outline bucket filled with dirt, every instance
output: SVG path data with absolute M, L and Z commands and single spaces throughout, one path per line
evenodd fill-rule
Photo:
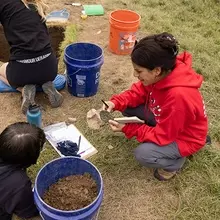
M 100 173 L 92 163 L 77 157 L 64 157 L 52 161 L 45 165 L 39 172 L 36 178 L 34 193 L 34 197 L 36 205 L 39 210 L 41 215 L 44 220 L 65 220 L 69 219 L 76 220 L 93 220 L 98 219 L 98 212 L 103 199 L 103 181 Z

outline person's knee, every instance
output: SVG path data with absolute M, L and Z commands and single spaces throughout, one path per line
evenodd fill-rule
M 0 68 L 0 75 L 5 78 L 6 78 L 6 70 L 8 63 L 5 63 L 1 65 Z
M 134 155 L 137 161 L 141 164 L 147 166 L 150 164 L 155 164 L 156 162 L 156 158 L 154 158 L 153 154 L 152 156 L 153 150 L 150 143 L 148 144 L 149 143 L 144 143 L 140 145 L 134 150 Z

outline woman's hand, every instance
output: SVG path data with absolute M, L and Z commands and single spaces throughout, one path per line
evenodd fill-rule
M 105 101 L 105 102 L 108 106 L 107 108 L 107 106 L 103 104 L 102 109 L 108 111 L 108 112 L 112 112 L 114 110 L 115 106 L 115 104 L 113 102 L 109 101 Z
M 121 124 L 113 120 L 109 120 L 109 122 L 111 129 L 115 132 L 122 132 L 123 127 L 124 129 L 125 124 Z

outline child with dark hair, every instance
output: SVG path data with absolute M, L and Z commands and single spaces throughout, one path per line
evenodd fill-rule
M 11 220 L 13 214 L 15 214 L 23 219 L 28 219 L 39 215 L 35 205 L 33 196 L 31 182 L 29 178 L 26 173 L 26 169 L 37 162 L 37 160 L 45 142 L 45 135 L 42 129 L 24 122 L 20 122 L 8 126 L 0 135 L 0 203 L 0 220 Z
M 155 168 L 154 175 L 158 180 L 167 180 L 175 176 L 183 165 L 186 157 L 197 152 L 205 145 L 208 127 L 207 119 L 204 102 L 199 90 L 203 81 L 203 77 L 195 72 L 192 68 L 192 58 L 190 54 L 185 52 L 177 56 L 178 52 L 178 43 L 172 34 L 165 33 L 153 35 L 144 38 L 137 43 L 134 48 L 131 57 L 134 69 L 134 76 L 138 78 L 139 82 L 133 84 L 130 90 L 128 90 L 118 95 L 114 95 L 107 103 L 109 107 L 107 111 L 117 110 L 122 112 L 126 116 L 136 116 L 145 121 L 145 124 L 120 124 L 114 121 L 109 121 L 112 130 L 123 132 L 129 138 L 136 137 L 141 144 L 135 149 L 134 153 L 137 160 L 144 166 Z

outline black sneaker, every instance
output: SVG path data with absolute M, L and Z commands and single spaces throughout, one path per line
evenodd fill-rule
M 23 114 L 26 114 L 27 110 L 30 105 L 34 105 L 35 103 L 36 87 L 35 85 L 26 85 L 23 87 L 22 100 L 21 110 Z
M 48 82 L 43 84 L 42 87 L 43 90 L 46 95 L 48 96 L 51 106 L 54 108 L 61 106 L 61 105 L 63 102 L 63 97 L 56 89 L 53 84 L 54 83 L 50 81 Z

